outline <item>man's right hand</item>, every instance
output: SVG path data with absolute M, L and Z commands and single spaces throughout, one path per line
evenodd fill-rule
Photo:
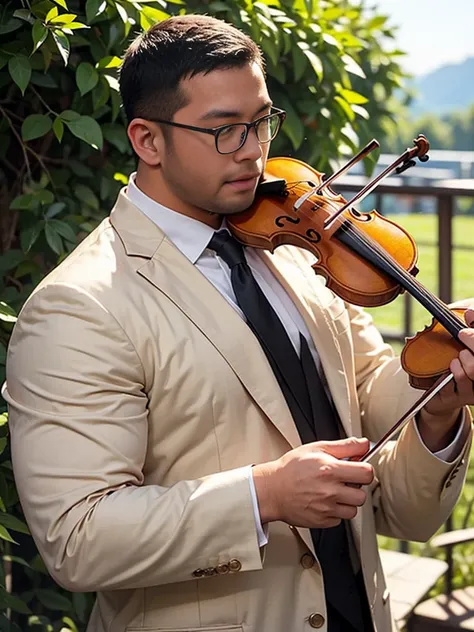
M 356 515 L 358 507 L 365 502 L 367 493 L 358 486 L 371 484 L 374 476 L 373 468 L 370 464 L 347 460 L 363 456 L 369 449 L 368 439 L 351 437 L 347 439 L 327 442 L 321 441 L 303 445 L 290 451 L 275 461 L 257 465 L 252 468 L 262 524 L 273 521 L 280 520 L 294 526 L 317 528 L 326 528 L 338 525 L 342 519 L 351 519 Z

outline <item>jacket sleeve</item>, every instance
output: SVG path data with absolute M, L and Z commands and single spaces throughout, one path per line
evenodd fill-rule
M 57 283 L 44 287 L 33 294 L 23 309 L 12 335 L 7 360 L 7 380 L 3 393 L 8 404 L 13 466 L 20 500 L 34 539 L 49 571 L 57 582 L 70 590 L 87 591 L 135 588 L 189 580 L 215 573 L 217 565 L 230 564 L 231 572 L 254 570 L 262 568 L 261 552 L 258 543 L 247 467 L 221 472 L 194 480 L 183 480 L 169 488 L 144 484 L 143 468 L 147 450 L 147 398 L 144 392 L 144 369 L 130 340 L 109 311 L 85 291 Z
M 424 541 L 430 538 L 446 520 L 452 511 L 459 497 L 467 471 L 472 434 L 472 420 L 467 406 L 461 419 L 464 426 L 463 446 L 454 461 L 448 463 L 435 456 L 423 443 L 411 420 L 394 441 L 389 442 L 372 462 L 375 469 L 375 483 L 373 487 L 373 497 L 378 533 L 395 538 Z M 407 375 L 389 345 L 384 343 L 369 314 L 358 307 L 348 306 L 354 350 L 355 370 L 363 434 L 373 441 L 380 439 L 422 395 L 422 391 L 410 387 Z

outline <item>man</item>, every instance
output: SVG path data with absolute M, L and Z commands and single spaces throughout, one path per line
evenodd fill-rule
M 272 108 L 258 47 L 235 28 L 208 17 L 191 16 L 167 19 L 136 40 L 126 54 L 120 82 L 130 137 L 139 164 L 109 217 L 34 292 L 21 313 L 10 343 L 5 397 L 9 405 L 13 461 L 20 498 L 35 540 L 52 576 L 67 589 L 99 592 L 88 630 L 92 632 L 225 631 L 284 632 L 317 629 L 334 631 L 391 630 L 390 604 L 377 551 L 376 533 L 426 541 L 448 517 L 459 495 L 466 470 L 472 428 L 465 404 L 474 403 L 474 330 L 466 328 L 460 338 L 467 347 L 451 365 L 458 389 L 448 387 L 370 465 L 353 461 L 381 436 L 419 395 L 407 386 L 407 378 L 365 313 L 334 296 L 311 270 L 309 253 L 293 247 L 279 247 L 274 254 L 242 248 L 225 232 L 225 217 L 249 207 L 265 167 L 270 142 L 280 128 L 284 113 Z M 474 310 L 466 311 L 467 322 L 474 322 Z M 267 328 L 279 333 L 271 341 Z

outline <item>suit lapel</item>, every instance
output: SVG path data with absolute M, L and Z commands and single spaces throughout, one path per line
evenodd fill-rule
M 111 216 L 111 222 L 124 244 L 128 255 L 143 257 L 143 263 L 138 268 L 137 272 L 171 300 L 194 324 L 222 355 L 256 403 L 293 448 L 302 444 L 283 395 L 259 343 L 246 324 L 229 303 L 185 256 L 167 239 L 160 229 L 137 209 L 122 192 Z

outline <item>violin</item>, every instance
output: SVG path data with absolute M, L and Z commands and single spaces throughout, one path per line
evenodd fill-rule
M 257 189 L 255 201 L 246 211 L 227 218 L 228 227 L 238 241 L 247 246 L 273 251 L 280 245 L 287 244 L 305 248 L 317 258 L 313 270 L 325 278 L 327 286 L 345 301 L 365 307 L 374 307 L 388 303 L 405 291 L 419 301 L 433 316 L 433 323 L 411 338 L 407 339 L 401 355 L 401 363 L 409 378 L 411 386 L 421 389 L 432 388 L 449 369 L 450 363 L 464 347 L 457 339 L 459 333 L 466 325 L 463 318 L 464 309 L 451 309 L 422 285 L 416 278 L 417 248 L 415 242 L 405 229 L 374 211 L 362 213 L 352 205 L 370 192 L 385 175 L 399 164 L 398 173 L 414 164 L 413 157 L 426 161 L 429 142 L 421 135 L 414 141 L 415 147 L 407 151 L 349 203 L 329 185 L 347 166 L 328 179 L 310 166 L 294 158 L 272 158 L 268 160 L 264 178 Z M 373 140 L 360 154 L 350 161 L 352 165 L 379 144 Z

